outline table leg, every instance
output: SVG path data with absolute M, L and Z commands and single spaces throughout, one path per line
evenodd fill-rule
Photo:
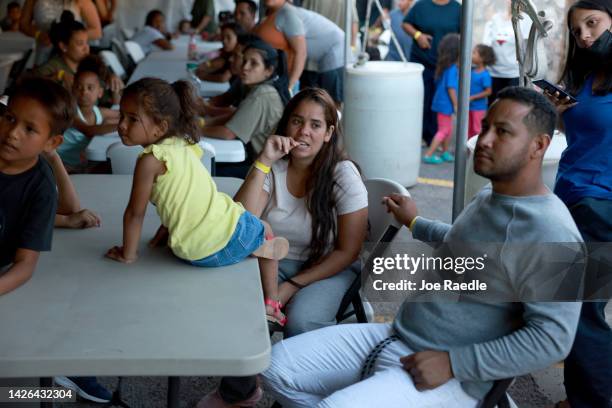
M 39 380 L 40 387 L 52 387 L 53 383 L 53 379 L 50 377 L 41 377 Z M 41 402 L 40 404 L 40 408 L 53 408 L 54 404 L 53 402 Z
M 167 406 L 169 408 L 179 408 L 180 402 L 180 377 L 168 377 L 168 383 Z

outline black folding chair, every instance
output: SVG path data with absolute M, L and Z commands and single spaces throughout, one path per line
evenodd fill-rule
M 15 85 L 20 76 L 24 73 L 28 62 L 34 50 L 30 49 L 26 51 L 21 59 L 14 62 L 9 73 L 9 74 L 5 89 L 5 94 L 11 94 L 11 90 Z
M 336 320 L 338 323 L 354 315 L 359 323 L 368 323 L 367 318 L 361 297 L 359 292 L 361 288 L 361 282 L 363 274 L 372 269 L 372 264 L 374 259 L 381 256 L 385 251 L 389 243 L 392 241 L 399 231 L 399 228 L 395 225 L 388 225 L 380 240 L 376 243 L 362 269 L 362 273 L 356 277 L 349 288 L 344 295 L 336 315 Z M 352 310 L 349 310 L 349 305 L 353 305 Z

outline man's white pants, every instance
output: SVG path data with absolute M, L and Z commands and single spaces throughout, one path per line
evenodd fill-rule
M 265 387 L 284 408 L 300 407 L 307 408 L 354 408 L 365 407 L 406 408 L 410 407 L 421 408 L 429 407 L 474 408 L 479 402 L 464 392 L 458 380 L 454 379 L 435 389 L 421 392 L 415 388 L 411 377 L 403 368 L 399 358 L 413 353 L 406 344 L 398 340 L 387 345 L 377 358 L 372 375 L 361 382 L 360 376 L 366 358 L 379 343 L 394 333 L 390 324 L 348 324 L 328 327 L 299 335 L 275 344 L 272 350 L 272 360 L 270 368 L 263 373 Z

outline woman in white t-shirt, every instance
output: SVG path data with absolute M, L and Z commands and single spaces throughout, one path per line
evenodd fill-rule
M 367 192 L 358 169 L 348 158 L 340 147 L 341 135 L 335 103 L 325 90 L 310 88 L 300 92 L 288 103 L 278 126 L 278 135 L 270 136 L 235 199 L 243 204 L 245 208 L 270 223 L 276 234 L 287 238 L 290 244 L 289 255 L 279 263 L 279 301 L 286 306 L 287 323 L 285 327 L 285 336 L 291 336 L 336 323 L 335 316 L 343 295 L 359 272 L 355 264 L 366 235 L 368 211 Z
M 515 86 L 519 84 L 519 66 L 516 53 L 516 41 L 511 19 L 510 1 L 506 12 L 496 13 L 485 25 L 483 39 L 483 43 L 492 47 L 495 53 L 496 58 L 496 62 L 488 68 L 492 78 L 492 93 L 489 97 L 489 105 L 494 101 L 498 92 L 502 89 L 508 86 Z M 531 25 L 531 20 L 524 14 L 524 18 L 519 21 L 522 36 L 527 39 Z

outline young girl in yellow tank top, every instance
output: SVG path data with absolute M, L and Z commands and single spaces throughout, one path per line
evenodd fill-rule
M 144 78 L 130 85 L 124 90 L 120 106 L 121 115 L 118 130 L 124 145 L 143 145 L 144 150 L 136 164 L 131 195 L 124 216 L 123 246 L 115 246 L 106 253 L 108 257 L 121 262 L 130 263 L 136 260 L 144 215 L 149 200 L 155 205 L 162 224 L 150 244 L 154 246 L 167 242 L 176 256 L 196 266 L 213 267 L 236 263 L 250 255 L 258 257 L 277 260 L 283 258 L 288 253 L 288 241 L 284 238 L 264 239 L 272 236 L 271 228 L 225 194 L 218 191 L 212 178 L 200 160 L 202 152 L 197 143 L 199 130 L 197 116 L 199 100 L 189 83 L 180 81 L 170 84 L 160 79 Z M 268 320 L 273 326 L 284 325 L 285 319 L 280 310 L 282 306 L 278 301 L 277 271 L 273 263 L 260 259 L 260 269 Z

